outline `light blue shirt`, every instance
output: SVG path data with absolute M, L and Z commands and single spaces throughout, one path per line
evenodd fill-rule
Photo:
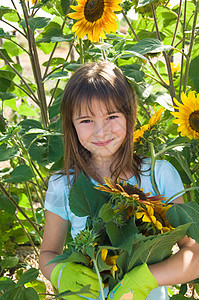
M 68 197 L 70 189 L 67 183 L 67 179 L 66 175 L 54 175 L 50 177 L 45 202 L 45 208 L 50 211 L 71 222 L 71 234 L 73 238 L 78 233 L 85 228 L 85 225 L 87 217 L 78 217 L 70 210 Z M 183 191 L 184 189 L 181 179 L 178 173 L 174 167 L 170 163 L 165 160 L 157 160 L 155 164 L 155 168 L 154 172 L 156 184 L 160 194 L 168 199 L 177 193 Z M 142 169 L 141 180 L 140 188 L 142 188 L 144 193 L 151 193 L 150 196 L 155 196 L 156 194 L 154 190 L 151 182 L 150 171 L 150 166 L 151 160 L 147 157 L 143 162 L 141 169 Z M 169 300 L 167 289 L 167 287 L 158 287 L 150 292 L 149 296 L 145 299 L 150 300 Z M 133 176 L 126 182 L 134 186 L 137 184 L 135 176 Z M 97 185 L 97 181 L 96 183 L 92 178 L 91 180 L 93 184 Z

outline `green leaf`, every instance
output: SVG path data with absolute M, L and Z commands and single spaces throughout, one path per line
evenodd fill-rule
M 61 0 L 61 6 L 64 16 L 68 11 L 70 3 L 70 0 Z
M 3 15 L 4 17 L 4 14 L 14 11 L 8 7 L 0 6 L 0 19 L 1 19 Z
M 174 227 L 176 227 L 183 224 L 191 223 L 187 233 L 191 238 L 195 239 L 198 244 L 199 242 L 199 204 L 195 202 L 192 201 L 187 203 L 181 204 L 175 204 L 167 211 L 166 216 L 170 224 Z
M 196 57 L 191 61 L 190 66 L 189 72 L 189 76 L 191 79 L 194 85 L 195 90 L 199 93 L 199 71 L 198 73 L 199 67 L 199 56 Z
M 120 66 L 121 69 L 125 76 L 134 80 L 137 82 L 139 82 L 143 81 L 145 73 L 141 70 L 140 71 L 141 66 L 137 64 L 133 64 L 129 65 L 124 65 Z
M 60 93 L 55 99 L 53 103 L 49 108 L 49 118 L 51 119 L 59 114 L 60 114 L 60 110 L 62 98 L 62 93 Z
M 12 99 L 18 97 L 14 94 L 9 92 L 5 92 L 5 93 L 0 92 L 0 98 L 2 101 Z
M 66 63 L 62 66 L 65 66 L 63 67 L 69 71 L 72 71 L 73 72 L 77 70 L 81 65 L 82 64 L 74 63 Z
M 9 145 L 3 144 L 1 145 L 0 146 L 0 161 L 6 161 L 11 159 L 15 157 L 15 156 L 18 152 L 18 148 L 17 146 L 11 147 L 7 146 Z
M 135 222 L 133 218 L 131 218 L 128 225 L 124 226 L 121 228 L 118 227 L 114 222 L 110 222 L 106 224 L 106 231 L 110 239 L 112 246 L 113 246 L 126 250 L 130 253 L 132 249 L 132 244 L 135 238 L 136 238 L 136 234 L 138 233 L 138 230 L 135 224 Z
M 10 37 L 9 33 L 4 31 L 1 27 L 0 30 L 0 36 L 1 38 L 5 38 L 5 39 Z
M 185 236 L 190 225 L 190 223 L 179 226 L 170 232 L 165 233 L 154 236 L 147 236 L 149 237 L 141 236 L 140 238 L 136 239 L 132 247 L 132 252 L 129 261 L 128 267 L 128 271 L 129 271 L 136 266 L 143 263 L 152 264 L 162 261 L 171 256 L 172 252 L 172 248 L 175 244 L 178 241 Z
M 97 254 L 97 265 L 100 273 L 101 272 L 107 270 L 111 270 L 112 268 L 112 266 L 108 265 L 103 261 L 101 253 L 100 252 L 98 256 Z
M 11 300 L 9 299 L 16 300 L 39 300 L 39 297 L 34 289 L 30 287 L 31 288 L 26 288 L 23 286 L 18 286 L 20 287 L 16 287 L 5 292 L 7 293 L 3 294 L 3 300 Z
M 30 107 L 30 106 L 26 104 L 22 104 L 17 110 L 17 112 L 21 115 L 29 117 L 29 116 L 34 117 L 36 117 L 38 115 L 36 111 L 33 107 Z
M 137 7 L 142 7 L 149 4 L 153 2 L 155 0 L 139 0 L 138 3 Z
M 70 191 L 69 198 L 69 204 L 72 212 L 76 215 L 80 217 L 88 216 L 88 215 L 92 217 L 98 216 L 98 212 L 101 207 L 106 201 L 105 202 L 105 197 L 103 193 L 95 189 L 94 186 L 88 178 L 84 175 L 83 170 L 78 177 L 75 183 L 72 187 Z
M 39 300 L 39 296 L 35 290 L 31 287 L 29 287 L 25 289 L 24 292 L 24 299 L 31 300 Z
M 125 46 L 124 50 L 128 51 L 129 52 L 137 53 L 143 55 L 149 53 L 158 53 L 169 50 L 172 48 L 170 45 L 163 45 L 163 43 L 157 39 L 153 38 L 149 38 L 141 40 L 139 42 L 133 45 L 129 44 Z
M 33 178 L 33 174 L 29 166 L 27 165 L 20 165 L 16 167 L 11 174 L 11 177 L 7 179 L 4 180 L 4 182 L 19 183 L 25 181 L 31 180 Z
M 0 265 L 2 269 L 7 269 L 15 267 L 18 263 L 19 262 L 19 258 L 15 256 L 11 257 L 10 255 L 10 257 L 6 257 L 6 258 L 0 261 Z
M 10 86 L 12 82 L 12 81 L 9 80 L 4 78 L 0 77 L 0 92 L 4 92 L 3 93 L 7 91 L 7 90 Z
M 18 281 L 16 285 L 18 288 L 18 286 L 26 284 L 26 283 L 34 280 L 38 277 L 39 273 L 39 270 L 34 268 L 30 268 L 30 269 L 23 273 L 19 280 Z
M 61 79 L 66 78 L 68 77 L 68 73 L 69 72 L 65 71 L 61 70 L 63 71 L 55 72 L 46 77 L 44 81 L 45 82 L 50 79 Z
M 101 208 L 99 212 L 99 217 L 103 219 L 102 220 L 105 222 L 109 222 L 112 221 L 114 215 L 114 211 L 113 211 L 111 203 L 105 203 Z
M 86 265 L 87 266 L 89 266 L 90 260 L 89 258 L 82 253 L 80 252 L 76 253 L 78 252 L 74 252 L 65 260 L 71 262 L 82 263 Z
M 9 62 L 14 63 L 14 62 L 10 57 L 6 50 L 7 49 L 0 48 L 0 52 L 4 55 Z M 0 55 L 0 60 L 3 59 Z
M 17 56 L 23 53 L 24 53 L 23 49 L 22 49 L 16 44 L 9 40 L 6 40 L 3 44 L 2 48 L 3 46 L 4 50 L 5 48 L 7 52 L 11 57 Z M 15 42 L 17 43 L 17 41 L 15 38 Z
M 180 226 L 169 232 L 155 236 L 150 236 L 146 237 L 142 236 L 140 239 L 136 239 L 134 244 L 133 244 L 131 256 L 128 267 L 128 271 L 129 271 L 133 268 L 143 263 L 152 264 L 159 262 L 160 262 L 171 256 L 172 252 L 172 248 L 175 244 L 177 242 L 186 235 L 188 229 L 190 225 L 191 224 L 186 224 Z
M 10 215 L 14 215 L 16 208 L 12 202 L 8 200 L 9 199 L 5 196 L 0 194 L 0 209 L 1 209 L 10 214 Z
M 43 28 L 47 26 L 51 19 L 50 18 L 42 17 L 34 17 L 36 18 L 32 18 L 28 20 L 28 23 L 31 30 L 34 31 L 37 29 L 39 29 Z M 25 21 L 26 20 L 22 20 L 20 23 L 20 25 L 24 28 L 26 28 L 27 27 Z
M 5 290 L 7 290 L 14 287 L 15 286 L 15 282 L 9 278 L 7 277 L 0 277 L 0 291 Z
M 40 137 L 34 141 L 31 145 L 29 149 L 29 151 L 31 158 L 38 162 L 40 165 L 45 166 L 57 161 L 61 159 L 63 155 L 63 143 L 61 138 L 59 134 L 53 133 L 51 134 L 49 131 L 49 135 Z

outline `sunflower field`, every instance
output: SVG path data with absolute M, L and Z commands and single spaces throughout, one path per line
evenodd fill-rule
M 8 0 L 0 3 L 0 299 L 33 300 L 51 299 L 55 296 L 47 281 L 41 275 L 38 265 L 20 254 L 20 249 L 28 246 L 37 263 L 42 240 L 45 213 L 44 206 L 45 195 L 50 174 L 62 168 L 63 160 L 63 146 L 60 122 L 60 106 L 64 87 L 71 74 L 82 64 L 86 62 L 107 60 L 113 62 L 121 69 L 138 94 L 138 117 L 133 141 L 136 152 L 152 158 L 151 170 L 153 170 L 156 159 L 165 159 L 173 164 L 180 174 L 186 192 L 184 196 L 185 203 L 192 201 L 199 204 L 199 24 L 199 0 L 42 0 Z M 179 286 L 169 287 L 170 299 L 198 299 L 199 287 L 197 281 Z M 189 221 L 199 220 L 199 211 L 195 210 Z M 152 178 L 155 190 L 155 178 Z M 195 230 L 199 234 L 199 226 Z

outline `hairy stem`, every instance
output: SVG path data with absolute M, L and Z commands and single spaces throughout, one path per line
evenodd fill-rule
M 186 92 L 186 90 L 188 79 L 190 64 L 191 60 L 191 56 L 194 42 L 195 37 L 195 33 L 197 22 L 198 13 L 199 7 L 199 0 L 196 3 L 195 11 L 194 13 L 194 17 L 193 21 L 191 34 L 189 48 L 186 62 L 184 78 L 183 89 L 184 92 Z

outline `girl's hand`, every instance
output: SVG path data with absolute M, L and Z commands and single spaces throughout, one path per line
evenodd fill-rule
M 158 287 L 157 281 L 156 280 L 148 268 L 147 264 L 143 264 L 143 265 L 136 267 L 125 275 L 123 279 L 117 284 L 109 294 L 108 299 L 109 300 L 123 300 L 127 299 L 132 300 L 144 300 L 148 295 L 151 290 L 157 287 Z
M 62 293 L 69 290 L 69 291 L 76 292 L 80 290 L 82 288 L 87 285 L 90 285 L 90 291 L 93 295 L 89 293 L 85 294 L 82 294 L 82 296 L 93 298 L 97 298 L 99 295 L 100 287 L 97 275 L 91 269 L 80 264 L 72 263 L 73 262 L 69 262 L 67 263 L 61 263 L 57 265 L 56 265 L 51 274 L 51 282 L 53 286 L 57 289 L 58 289 L 59 293 Z M 79 300 L 83 298 L 77 295 L 72 295 L 70 296 L 66 296 L 61 298 L 73 300 Z

